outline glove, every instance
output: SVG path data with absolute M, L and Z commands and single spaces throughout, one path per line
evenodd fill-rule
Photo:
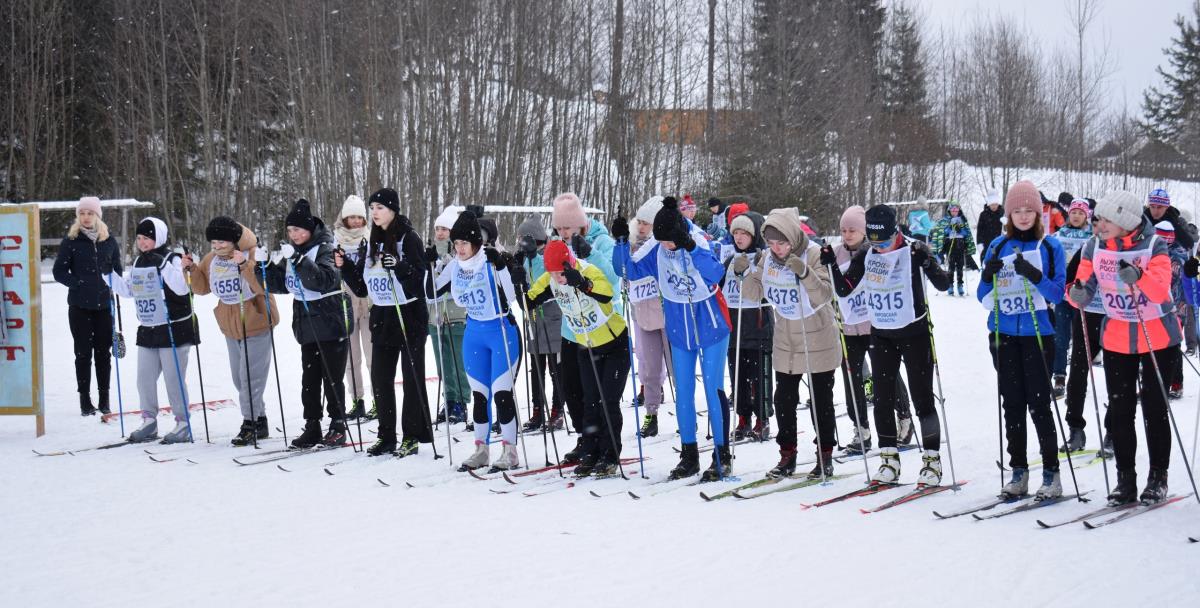
M 393 254 L 384 252 L 379 256 L 380 265 L 389 270 L 394 270 L 397 266 L 400 260 Z
M 992 258 L 986 262 L 983 268 L 981 276 L 981 280 L 986 283 L 992 283 L 996 274 L 1003 268 L 1003 263 L 1000 259 Z
M 364 264 L 367 256 L 368 246 L 367 239 L 362 239 L 357 249 L 357 258 L 356 256 L 357 263 L 360 267 Z
M 503 268 L 502 256 L 499 251 L 492 247 L 485 247 L 484 250 L 487 261 L 493 265 L 497 269 Z
M 671 239 L 676 248 L 691 252 L 697 245 L 694 240 L 688 232 L 681 230 Z
M 823 266 L 832 266 L 837 264 L 837 258 L 836 254 L 831 246 L 825 244 L 820 251 L 820 261 Z
M 1128 285 L 1135 285 L 1144 272 L 1137 266 L 1130 264 L 1124 260 L 1120 260 L 1119 265 L 1118 276 L 1121 281 Z
M 290 259 L 294 255 L 295 251 L 293 246 L 289 244 L 282 244 L 278 252 L 280 259 Z
M 572 237 L 570 245 L 577 258 L 581 259 L 585 259 L 589 257 L 592 251 L 592 247 L 584 238 L 581 234 L 577 234 Z
M 740 278 L 743 277 L 748 270 L 750 265 L 749 259 L 745 256 L 739 256 L 734 259 L 732 263 L 732 269 L 735 275 Z
M 1183 274 L 1189 278 L 1195 279 L 1200 273 L 1200 258 L 1192 257 L 1187 260 L 1183 266 Z
M 567 268 L 563 270 L 563 275 L 566 280 L 567 285 L 583 291 L 589 291 L 591 288 L 591 281 L 582 276 L 582 274 L 577 270 L 573 268 Z
M 1014 263 L 1015 270 L 1018 274 L 1024 277 L 1034 284 L 1039 283 L 1043 277 L 1043 273 L 1026 260 L 1019 252 Z
M 1092 297 L 1079 280 L 1077 280 L 1068 288 L 1068 298 L 1078 309 L 1084 309 L 1090 302 Z
M 787 266 L 797 277 L 802 279 L 806 277 L 809 269 L 804 259 L 797 255 L 793 254 L 788 257 L 785 263 Z
M 527 285 L 527 273 L 524 267 L 518 265 L 514 265 L 509 268 L 509 270 L 512 281 L 515 286 L 522 286 Z M 520 289 L 523 291 L 526 289 Z
M 439 261 L 439 256 L 437 251 L 435 247 L 431 245 L 425 249 L 424 254 L 424 258 L 428 264 L 434 264 Z
M 513 255 L 507 252 L 500 252 L 500 268 L 510 268 L 518 265 Z
M 628 240 L 630 234 L 628 220 L 623 217 L 616 217 L 613 221 L 610 227 L 610 235 L 617 241 Z
M 929 249 L 918 242 L 913 243 L 910 247 L 911 251 L 911 260 L 914 265 L 924 268 L 927 267 L 930 260 Z
M 260 263 L 264 263 L 268 261 L 268 253 L 266 247 L 259 246 L 254 249 L 254 259 Z

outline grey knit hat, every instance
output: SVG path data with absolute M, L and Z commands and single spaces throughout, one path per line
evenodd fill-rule
M 536 242 L 544 242 L 548 240 L 548 235 L 541 221 L 535 217 L 528 217 L 517 227 L 517 235 L 518 239 L 527 236 L 531 238 Z

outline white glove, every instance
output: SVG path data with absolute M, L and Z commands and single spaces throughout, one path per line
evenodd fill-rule
M 259 246 L 254 249 L 254 255 L 255 261 L 261 263 L 268 260 L 268 253 L 266 247 Z

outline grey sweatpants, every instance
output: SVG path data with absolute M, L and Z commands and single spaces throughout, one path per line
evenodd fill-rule
M 656 416 L 659 406 L 664 402 L 664 384 L 667 378 L 670 350 L 664 347 L 667 343 L 664 329 L 652 330 L 644 330 L 637 325 L 635 320 L 635 347 L 638 366 L 637 371 L 638 380 L 643 388 L 644 402 L 647 414 Z
M 182 384 L 176 372 L 175 360 L 171 348 L 156 348 L 138 347 L 137 384 L 143 418 L 156 417 L 159 411 L 158 384 L 159 376 L 163 377 L 172 411 L 177 420 L 184 420 L 187 416 L 186 372 L 191 345 L 177 347 L 179 370 L 185 377 Z
M 270 334 L 264 333 L 245 340 L 245 350 L 249 356 L 249 388 L 246 380 L 247 364 L 242 341 L 226 337 L 226 343 L 232 378 L 239 396 L 239 402 L 243 418 L 249 421 L 265 415 L 264 393 L 269 374 L 272 356 Z

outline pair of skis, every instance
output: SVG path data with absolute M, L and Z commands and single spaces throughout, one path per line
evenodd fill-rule
M 860 512 L 864 514 L 870 514 L 879 512 L 948 490 L 958 490 L 970 480 L 962 480 L 956 485 L 919 486 L 899 497 L 872 508 L 861 508 Z M 814 503 L 801 504 L 802 509 L 818 508 L 856 498 L 868 496 L 898 488 L 908 486 L 913 484 L 871 482 L 866 486 L 847 493 Z
M 1081 495 L 1072 494 L 1039 500 L 1028 495 L 1009 496 L 1005 495 L 1000 496 L 981 504 L 957 511 L 944 514 L 933 510 L 934 515 L 940 519 L 950 519 L 970 514 L 974 520 L 979 521 L 998 518 L 1025 512 L 1050 506 L 1063 502 L 1080 499 Z M 1009 508 L 992 513 L 982 514 L 1002 505 L 1016 505 Z M 1086 496 L 1090 491 L 1082 492 L 1082 496 Z
M 1039 519 L 1036 523 L 1043 529 L 1055 528 L 1074 523 L 1082 522 L 1085 528 L 1090 530 L 1120 522 L 1146 513 L 1180 501 L 1193 495 L 1189 493 L 1184 495 L 1172 495 L 1160 502 L 1148 504 L 1134 502 L 1113 506 L 1108 506 L 1095 510 L 1061 521 L 1049 523 Z M 1190 539 L 1194 542 L 1200 542 L 1196 540 Z

